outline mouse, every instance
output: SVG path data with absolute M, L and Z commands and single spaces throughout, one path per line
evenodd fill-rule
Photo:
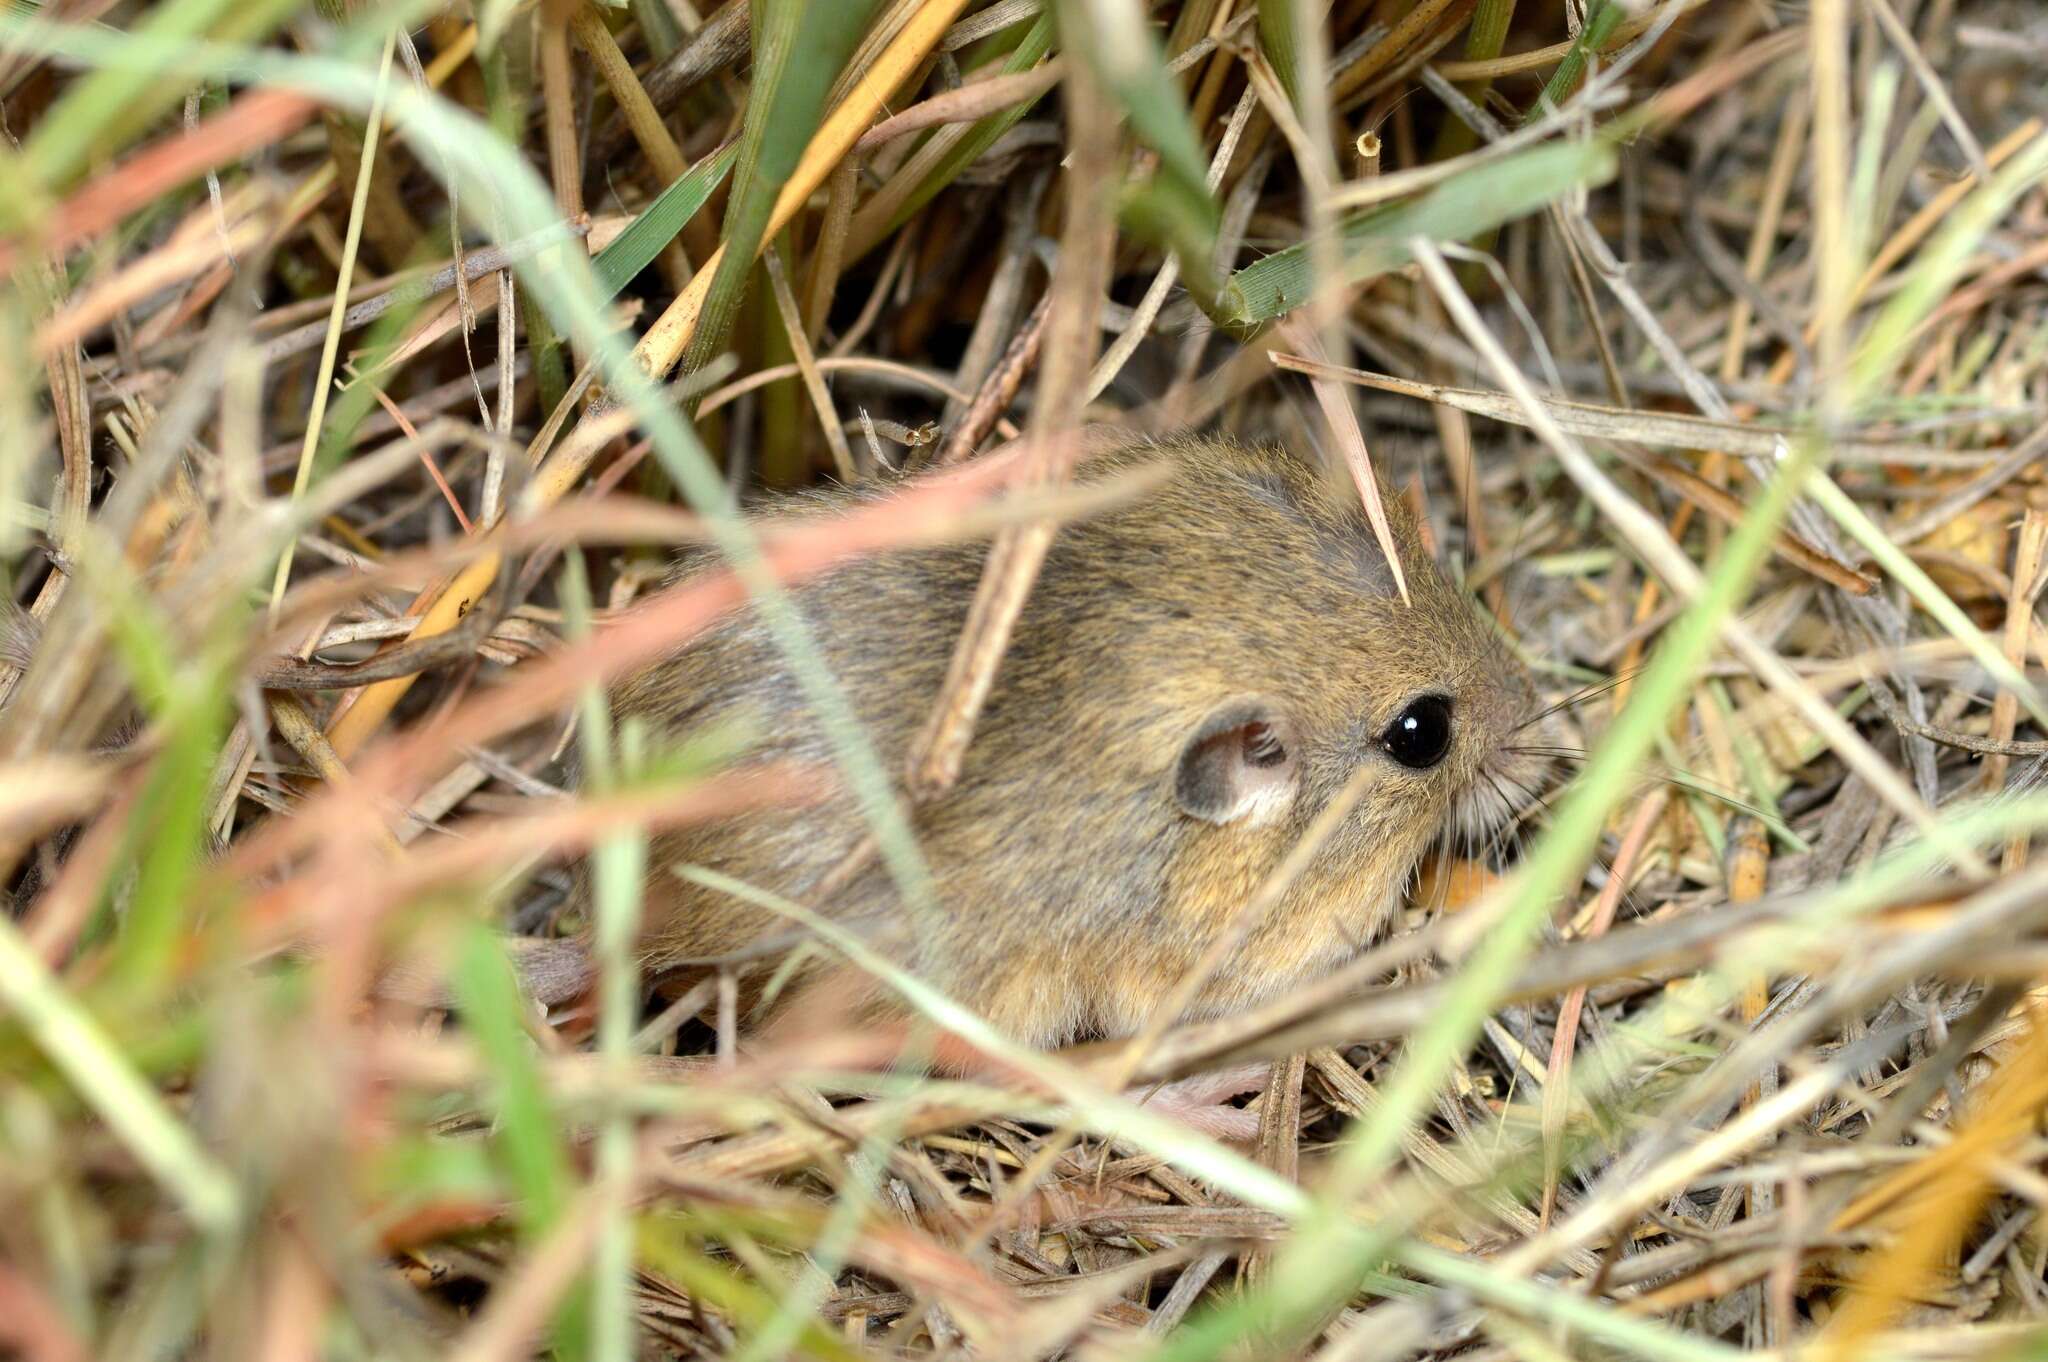
M 1080 464 L 1082 484 L 1159 460 L 1167 469 L 1143 495 L 1060 527 L 1025 603 L 953 789 L 912 810 L 912 827 L 935 888 L 935 905 L 912 913 L 875 859 L 816 903 L 806 897 L 855 851 L 867 829 L 851 792 L 830 788 L 814 801 L 662 830 L 650 838 L 639 949 L 644 968 L 664 973 L 786 952 L 791 922 L 675 874 L 698 865 L 806 903 L 1019 1042 L 1045 1048 L 1137 1034 L 1219 938 L 1231 945 L 1176 1020 L 1208 1020 L 1250 1008 L 1337 968 L 1384 934 L 1426 852 L 1450 838 L 1478 847 L 1535 803 L 1552 772 L 1529 728 L 1542 716 L 1533 679 L 1474 601 L 1438 569 L 1406 504 L 1383 488 L 1381 497 L 1408 592 L 1404 600 L 1348 472 L 1276 446 L 1207 436 L 1121 444 Z M 789 589 L 826 663 L 884 762 L 900 773 L 938 695 L 990 547 L 963 541 L 867 555 Z M 611 716 L 676 741 L 723 726 L 752 736 L 739 762 L 829 763 L 832 750 L 759 613 L 741 606 L 669 656 L 611 686 Z M 882 988 L 812 949 L 744 997 L 742 1025 L 754 1029 L 828 985 L 861 1017 L 902 1016 Z M 1334 797 L 1356 779 L 1357 800 L 1263 919 L 1233 931 L 1241 912 Z M 878 492 L 852 488 L 806 495 L 812 511 Z M 708 551 L 679 561 L 680 581 L 717 561 Z

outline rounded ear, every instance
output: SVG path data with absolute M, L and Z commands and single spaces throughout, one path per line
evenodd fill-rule
M 1214 824 L 1263 823 L 1279 815 L 1294 796 L 1299 770 L 1295 730 L 1274 704 L 1262 698 L 1248 697 L 1229 701 L 1211 712 L 1193 732 L 1181 750 L 1174 785 L 1175 800 L 1186 815 Z

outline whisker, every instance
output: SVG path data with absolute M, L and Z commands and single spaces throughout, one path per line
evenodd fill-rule
M 1553 811 L 1549 802 L 1542 792 L 1523 781 L 1505 773 L 1500 773 L 1497 779 L 1504 780 L 1525 795 L 1530 802 L 1528 808 L 1515 813 L 1510 822 L 1520 823 L 1531 810 L 1540 810 L 1546 818 L 1553 817 Z
M 1737 798 L 1725 788 L 1679 773 L 1667 773 L 1653 773 L 1652 778 L 1671 787 L 1698 795 L 1755 818 L 1768 829 L 1791 836 L 1792 830 L 1781 817 L 1761 807 Z
M 1756 818 L 1771 830 L 1787 836 L 1792 831 L 1780 816 L 1741 798 L 1730 788 L 1693 773 L 1653 762 L 1645 764 L 1643 774 L 1646 779 L 1710 799 L 1726 807 Z M 1520 755 L 1537 756 L 1562 761 L 1584 763 L 1589 757 L 1584 749 L 1522 745 L 1508 745 L 1500 749 Z
M 1525 792 L 1547 816 L 1551 812 L 1549 803 L 1542 795 L 1514 777 L 1504 775 L 1503 778 Z M 1591 855 L 1591 863 L 1599 868 L 1607 878 L 1612 879 L 1615 873 L 1612 861 L 1596 849 Z M 1640 912 L 1642 907 L 1632 892 L 1624 886 L 1621 891 L 1620 906 L 1627 909 L 1631 916 Z
M 1488 783 L 1497 797 L 1501 800 L 1503 815 L 1490 837 L 1484 855 L 1489 860 L 1494 860 L 1498 855 L 1504 842 L 1512 835 L 1517 835 L 1520 821 L 1515 803 L 1502 786 L 1499 779 L 1490 773 L 1485 773 Z
M 1589 683 L 1575 692 L 1555 702 L 1525 719 L 1514 731 L 1519 732 L 1561 711 L 1572 708 L 1608 692 L 1639 675 L 1644 667 L 1637 667 L 1599 682 Z

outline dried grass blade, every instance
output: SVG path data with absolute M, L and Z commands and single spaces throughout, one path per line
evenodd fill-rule
M 1311 384 L 1337 446 L 1341 452 L 1404 606 L 1412 604 L 1404 571 L 1383 504 L 1380 488 L 1355 410 L 1334 377 L 1327 372 L 1334 367 L 1320 362 L 1322 344 L 1301 313 L 1282 321 L 1281 330 L 1291 344 L 1313 357 L 1308 362 L 1324 372 L 1310 373 Z M 1272 354 L 1276 363 L 1287 357 Z
M 927 0 L 840 104 L 824 119 L 775 201 L 760 240 L 766 240 L 788 224 L 814 191 L 823 184 L 890 96 L 933 47 L 967 0 Z M 645 371 L 656 377 L 665 376 L 692 343 L 707 294 L 725 250 L 722 246 L 698 271 L 689 288 L 668 307 L 635 347 L 634 357 Z
M 686 371 L 700 367 L 722 349 L 756 259 L 772 234 L 778 200 L 818 132 L 828 91 L 854 49 L 875 8 L 875 0 L 841 0 L 831 5 L 813 5 L 800 0 L 753 0 L 754 65 L 733 186 L 716 259 L 699 270 L 711 276 L 683 361 Z
M 1720 450 L 1746 457 L 1771 458 L 1786 443 L 1808 438 L 1811 432 L 1802 429 L 1722 420 L 1685 414 L 1624 408 L 1534 394 L 1534 400 L 1561 430 L 1574 435 L 1654 447 L 1693 450 Z M 1339 378 L 1361 386 L 1441 404 L 1523 428 L 1532 424 L 1526 408 L 1510 395 L 1496 390 L 1461 388 L 1415 381 L 1372 371 L 1326 365 L 1302 356 L 1275 352 L 1270 359 L 1276 366 L 1309 375 Z M 1915 444 L 1838 439 L 1830 442 L 1830 452 L 1839 458 L 1860 463 L 1913 464 L 1948 451 Z
M 366 127 L 354 195 L 321 358 L 315 377 L 302 448 L 291 494 L 293 502 L 304 496 L 309 482 L 333 379 L 354 268 L 361 239 L 395 53 L 398 30 L 394 27 L 387 36 L 377 76 L 377 91 Z M 287 542 L 276 568 L 270 592 L 270 609 L 275 618 L 290 574 L 297 539 Z

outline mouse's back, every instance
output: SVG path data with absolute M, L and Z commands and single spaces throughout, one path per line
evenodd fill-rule
M 1476 832 L 1506 817 L 1543 763 L 1509 750 L 1512 731 L 1532 709 L 1526 676 L 1429 559 L 1406 511 L 1386 497 L 1411 600 L 1404 604 L 1352 488 L 1285 452 L 1206 439 L 1125 450 L 1089 461 L 1084 480 L 1162 458 L 1172 473 L 1140 500 L 1060 529 L 1018 623 L 955 788 L 918 812 L 914 827 L 937 886 L 937 912 L 908 922 L 882 869 L 873 865 L 823 906 L 907 966 L 1020 1038 L 1040 1043 L 1133 1031 L 1228 925 L 1333 796 L 1356 777 L 1361 797 L 1318 855 L 1202 992 L 1193 1011 L 1208 1015 L 1248 1005 L 1341 962 L 1379 932 L 1422 852 L 1448 826 Z M 936 698 L 988 550 L 968 544 L 889 553 L 855 562 L 794 590 L 826 660 L 891 771 L 899 771 Z M 800 899 L 851 852 L 865 829 L 852 797 L 840 790 L 815 806 L 748 815 L 660 835 L 649 860 L 647 953 L 654 966 L 725 956 L 788 931 L 788 923 L 677 879 L 673 864 L 700 863 Z M 614 709 L 677 733 L 708 722 L 739 722 L 759 738 L 749 757 L 829 761 L 830 751 L 772 640 L 751 611 L 742 611 L 614 692 Z

